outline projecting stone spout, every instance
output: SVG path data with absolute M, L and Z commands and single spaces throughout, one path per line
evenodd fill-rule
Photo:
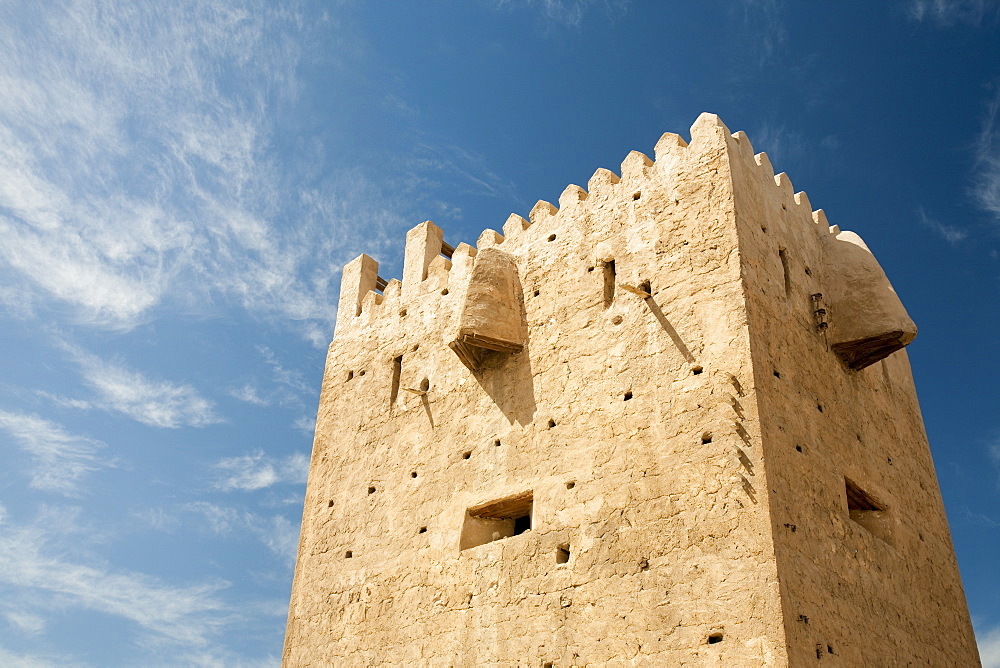
M 521 288 L 516 265 L 512 256 L 495 248 L 482 248 L 476 256 L 468 288 L 459 318 L 457 334 L 450 345 L 466 366 L 473 370 L 478 370 L 488 352 L 513 353 L 523 349 L 526 329 L 521 306 Z
M 832 309 L 828 333 L 832 349 L 850 369 L 859 370 L 875 363 L 907 345 L 915 338 L 917 330 L 881 267 L 861 238 L 853 232 L 843 231 L 828 237 L 826 247 L 827 266 L 826 273 L 826 297 Z

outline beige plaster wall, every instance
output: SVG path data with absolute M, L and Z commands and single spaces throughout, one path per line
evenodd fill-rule
M 916 645 L 932 614 L 915 607 L 938 605 L 956 639 L 912 656 L 967 657 L 974 644 L 904 352 L 860 372 L 847 373 L 812 326 L 809 295 L 816 291 L 802 267 L 822 262 L 820 239 L 805 202 L 776 213 L 787 198 L 765 167 L 757 167 L 745 138 L 734 138 L 716 117 L 706 114 L 691 128 L 691 144 L 669 133 L 656 144 L 656 162 L 633 151 L 616 174 L 598 169 L 585 190 L 570 185 L 555 206 L 540 201 L 527 222 L 513 215 L 499 232 L 484 231 L 476 247 L 496 246 L 516 261 L 527 339 L 520 353 L 492 353 L 475 373 L 450 348 L 478 249 L 460 243 L 449 261 L 440 255 L 441 230 L 427 222 L 408 234 L 404 276 L 376 294 L 377 264 L 365 255 L 345 267 L 337 330 L 327 359 L 286 636 L 284 665 L 669 665 L 782 666 L 816 662 L 815 645 L 829 643 L 843 666 L 875 649 L 894 660 Z M 530 531 L 460 550 L 468 508 L 529 491 L 534 495 Z M 913 553 L 902 556 L 848 518 L 842 476 L 847 472 L 877 495 L 911 525 L 894 529 L 893 541 Z M 775 243 L 781 241 L 796 272 L 787 298 Z M 850 648 L 858 618 L 884 635 Z M 609 301 L 608 262 L 614 260 L 614 296 Z M 925 594 L 905 593 L 933 575 Z M 883 606 L 862 591 L 894 598 Z M 849 408 L 851 401 L 867 402 L 860 413 Z
M 901 350 L 859 371 L 850 370 L 831 348 L 836 332 L 857 332 L 878 325 L 885 331 L 914 331 L 892 288 L 862 243 L 860 271 L 838 247 L 848 235 L 830 227 L 822 210 L 814 214 L 805 193 L 795 194 L 786 174 L 775 176 L 765 155 L 755 158 L 747 137 L 739 132 L 730 141 L 740 250 L 744 268 L 754 379 L 770 485 L 769 495 L 790 664 L 795 665 L 896 665 L 974 666 L 980 663 L 906 352 Z M 885 506 L 874 532 L 852 519 L 847 508 L 846 477 Z

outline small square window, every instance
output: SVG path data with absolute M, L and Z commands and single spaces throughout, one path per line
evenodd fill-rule
M 533 502 L 533 493 L 529 491 L 471 507 L 466 512 L 459 548 L 463 550 L 501 539 L 522 534 L 531 529 Z

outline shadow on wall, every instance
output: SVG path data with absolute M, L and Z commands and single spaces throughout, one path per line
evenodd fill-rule
M 533 377 L 528 346 L 526 345 L 520 352 L 508 355 L 497 353 L 490 353 L 479 370 L 472 372 L 475 378 L 511 424 L 516 422 L 523 426 L 532 423 L 536 408 L 534 394 Z
M 528 336 L 522 286 L 515 261 L 511 255 L 494 248 L 485 248 L 477 254 L 459 319 L 458 327 L 449 345 L 511 423 L 517 422 L 523 425 L 531 422 L 536 409 L 530 356 L 527 350 Z

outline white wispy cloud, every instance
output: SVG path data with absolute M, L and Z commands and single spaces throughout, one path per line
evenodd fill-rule
M 289 567 L 294 564 L 299 536 L 299 527 L 281 515 L 263 516 L 238 508 L 218 505 L 208 502 L 196 502 L 186 505 L 186 510 L 204 517 L 210 530 L 217 535 L 248 534 L 259 540 L 273 553 L 284 561 Z
M 399 215 L 365 205 L 388 199 L 363 176 L 310 179 L 316 188 L 303 189 L 312 156 L 278 170 L 271 153 L 281 114 L 297 97 L 296 66 L 308 44 L 309 22 L 288 5 L 224 0 L 190 0 L 174 3 L 140 1 L 116 8 L 91 0 L 72 0 L 55 6 L 13 1 L 0 5 L 0 41 L 5 47 L 0 65 L 0 205 L 0 277 L 7 286 L 0 299 L 12 314 L 31 314 L 42 308 L 69 308 L 77 322 L 125 330 L 151 318 L 156 307 L 169 302 L 185 309 L 210 309 L 222 297 L 264 317 L 310 321 L 308 336 L 314 337 L 317 321 L 328 325 L 335 315 L 335 268 L 351 257 L 363 238 L 379 236 L 381 227 L 403 228 Z M 372 210 L 366 230 L 355 229 L 358 210 Z
M 1000 87 L 987 105 L 983 120 L 982 127 L 975 146 L 975 172 L 972 189 L 972 195 L 978 206 L 992 217 L 995 224 L 1000 225 Z
M 30 612 L 22 611 L 8 611 L 3 613 L 4 617 L 10 625 L 18 629 L 19 631 L 28 635 L 36 635 L 45 629 L 45 619 L 41 616 Z
M 9 666 L 15 666 L 18 668 L 53 668 L 57 666 L 61 666 L 74 665 L 75 662 L 69 657 L 52 657 L 33 654 L 25 654 L 12 651 L 0 646 L 0 665 Z
M 232 389 L 229 393 L 232 397 L 250 404 L 262 407 L 270 405 L 271 402 L 265 397 L 261 396 L 260 390 L 255 386 L 248 382 L 236 388 Z
M 20 449 L 29 454 L 32 460 L 30 487 L 74 497 L 80 493 L 80 483 L 90 473 L 112 463 L 98 456 L 98 451 L 106 446 L 103 442 L 67 432 L 60 426 L 37 416 L 0 410 L 0 428 L 9 433 Z
M 172 428 L 184 426 L 203 426 L 222 421 L 215 413 L 214 404 L 189 385 L 177 384 L 163 380 L 153 380 L 121 363 L 105 360 L 77 349 L 67 348 L 79 365 L 85 382 L 95 391 L 96 397 L 89 403 L 89 407 L 121 413 L 141 423 L 157 427 Z
M 982 668 L 1000 668 L 1000 626 L 996 626 L 991 629 L 987 629 L 976 633 L 978 647 L 982 664 Z
M 54 540 L 63 523 L 55 509 L 49 509 L 28 526 L 11 526 L 8 522 L 0 534 L 0 583 L 21 594 L 18 599 L 30 601 L 36 608 L 54 607 L 96 611 L 137 623 L 150 637 L 190 646 L 204 645 L 210 637 L 235 618 L 216 594 L 229 585 L 223 582 L 185 586 L 171 586 L 154 577 L 141 573 L 114 569 L 103 563 L 85 563 L 68 555 Z
M 500 8 L 526 7 L 538 10 L 544 18 L 553 23 L 571 27 L 579 27 L 588 15 L 596 13 L 606 19 L 613 19 L 624 13 L 630 4 L 629 0 L 494 0 L 494 4 Z
M 977 26 L 990 18 L 994 18 L 1000 14 L 1000 8 L 994 0 L 912 0 L 908 8 L 908 14 L 911 19 L 919 21 L 932 21 L 943 26 L 949 26 L 959 23 L 965 23 Z
M 921 224 L 937 233 L 953 246 L 955 246 L 966 239 L 968 235 L 967 231 L 951 225 L 947 225 L 927 215 L 922 206 L 918 210 L 918 219 Z
M 241 490 L 246 491 L 253 491 L 266 488 L 281 483 L 305 483 L 308 474 L 309 464 L 308 457 L 301 453 L 295 453 L 285 458 L 278 460 L 266 456 L 261 449 L 249 454 L 223 459 L 213 466 L 218 473 L 216 488 L 225 491 Z

